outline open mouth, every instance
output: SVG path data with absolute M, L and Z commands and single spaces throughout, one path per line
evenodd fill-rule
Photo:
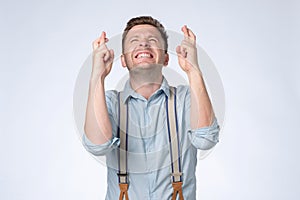
M 152 53 L 148 52 L 139 52 L 133 57 L 138 58 L 153 58 L 154 57 Z

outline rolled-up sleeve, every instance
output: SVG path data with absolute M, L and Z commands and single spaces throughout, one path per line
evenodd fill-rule
M 114 137 L 105 143 L 103 144 L 94 144 L 87 138 L 85 134 L 83 134 L 82 142 L 86 150 L 92 154 L 96 156 L 100 156 L 104 155 L 114 149 L 118 147 L 120 143 L 120 139 L 116 137 Z
M 205 150 L 211 149 L 213 147 L 218 143 L 219 139 L 219 133 L 220 129 L 216 118 L 215 118 L 211 126 L 209 126 L 197 129 L 191 130 L 188 131 L 188 136 L 193 146 L 198 149 Z
M 117 97 L 117 91 L 111 90 L 105 92 L 107 106 L 108 112 L 109 115 L 112 128 L 112 137 L 110 140 L 103 144 L 95 144 L 91 142 L 88 138 L 85 133 L 83 134 L 82 139 L 82 143 L 86 150 L 92 154 L 96 156 L 101 156 L 106 154 L 119 146 L 120 142 L 120 138 L 116 137 L 117 128 L 117 124 L 116 123 L 118 118 L 119 117 L 115 114 L 118 113 L 116 109 L 117 109 L 118 104 Z

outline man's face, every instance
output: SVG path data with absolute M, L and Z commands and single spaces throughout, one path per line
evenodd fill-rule
M 125 38 L 124 43 L 124 50 L 123 54 L 121 58 L 122 64 L 125 68 L 127 66 L 129 70 L 130 70 L 136 67 L 142 67 L 153 66 L 153 64 L 157 64 L 167 66 L 169 57 L 167 53 L 165 53 L 164 46 L 164 41 L 159 31 L 153 26 L 145 24 L 146 25 L 138 25 L 129 30 Z

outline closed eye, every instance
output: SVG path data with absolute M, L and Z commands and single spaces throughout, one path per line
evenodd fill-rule
M 152 42 L 156 42 L 159 41 L 155 38 L 150 38 L 149 41 Z
M 130 43 L 133 43 L 138 41 L 138 39 L 132 39 L 131 38 Z

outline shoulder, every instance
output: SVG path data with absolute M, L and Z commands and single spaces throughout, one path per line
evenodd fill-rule
M 116 90 L 108 90 L 104 92 L 106 93 L 105 94 L 106 98 L 114 99 L 118 98 L 118 93 L 120 93 Z
M 183 107 L 181 108 L 189 107 L 190 105 L 190 89 L 189 85 L 179 85 L 175 87 L 176 89 L 176 97 L 177 103 L 176 103 L 178 108 Z
M 118 97 L 119 91 L 113 90 L 108 90 L 106 91 L 105 92 L 106 102 L 109 107 L 114 107 L 114 104 L 115 106 L 118 102 Z
M 190 89 L 189 85 L 179 85 L 175 87 L 176 89 L 176 93 L 177 97 L 186 97 L 184 96 L 189 95 L 190 91 Z

